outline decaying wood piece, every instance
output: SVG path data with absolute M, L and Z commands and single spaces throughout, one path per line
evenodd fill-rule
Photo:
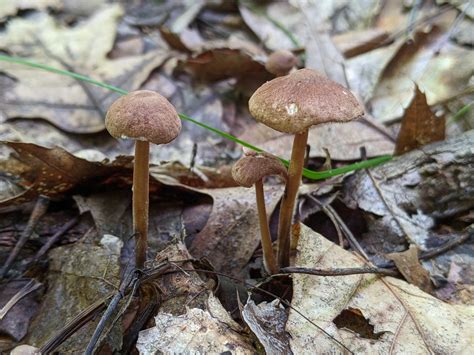
M 391 252 L 406 248 L 406 241 L 417 244 L 422 250 L 454 237 L 452 234 L 463 233 L 452 231 L 450 235 L 436 230 L 440 223 L 465 213 L 474 207 L 474 131 L 470 131 L 444 142 L 435 143 L 399 157 L 387 163 L 369 170 L 371 177 L 364 171 L 357 172 L 347 180 L 343 192 L 343 200 L 351 208 L 357 207 L 371 213 L 368 218 L 369 239 L 373 236 L 381 248 L 377 251 Z

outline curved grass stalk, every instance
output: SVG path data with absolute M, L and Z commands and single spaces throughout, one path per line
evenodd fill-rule
M 0 55 L 0 61 L 8 62 L 26 66 L 58 74 L 68 76 L 112 91 L 125 96 L 129 92 L 122 89 L 93 79 L 83 75 L 66 70 L 60 69 L 25 59 L 6 55 Z M 391 155 L 385 155 L 379 157 L 352 164 L 339 168 L 319 172 L 308 169 L 303 169 L 303 176 L 311 180 L 322 180 L 349 172 L 376 166 L 392 159 Z M 258 152 L 262 152 L 264 150 L 225 132 L 194 119 L 184 114 L 179 114 L 179 117 L 183 120 L 190 122 L 231 141 Z M 282 158 L 278 158 L 288 167 L 289 162 Z

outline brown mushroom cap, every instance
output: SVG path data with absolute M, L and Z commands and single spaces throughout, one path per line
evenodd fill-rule
M 148 141 L 155 144 L 165 144 L 170 142 L 176 138 L 180 132 L 181 128 L 181 122 L 173 105 L 165 98 L 161 95 L 155 92 L 146 90 L 135 91 L 121 97 L 112 104 L 107 112 L 105 124 L 108 131 L 114 138 L 126 138 L 138 140 Z
M 262 85 L 252 96 L 249 101 L 250 112 L 256 120 L 278 131 L 288 133 L 299 133 L 303 132 L 313 125 L 331 122 L 347 122 L 363 116 L 364 110 L 358 101 L 348 89 L 312 69 L 300 69 L 286 76 L 276 78 Z
M 285 50 L 277 50 L 270 55 L 265 63 L 265 67 L 267 71 L 277 76 L 287 75 L 292 68 L 296 65 L 298 61 L 296 57 L 291 51 Z
M 287 180 L 287 169 L 279 159 L 272 155 L 264 152 L 252 154 L 245 155 L 234 164 L 232 168 L 232 175 L 234 179 L 240 186 L 249 187 L 253 186 L 257 182 L 266 176 L 275 175 L 280 175 L 283 179 Z

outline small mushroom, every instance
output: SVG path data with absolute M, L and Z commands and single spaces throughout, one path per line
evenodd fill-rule
M 283 76 L 289 74 L 292 68 L 297 64 L 298 60 L 296 56 L 290 51 L 286 50 L 277 50 L 270 55 L 265 63 L 265 67 L 267 71 L 276 76 Z
M 249 100 L 249 108 L 252 115 L 256 120 L 278 131 L 295 134 L 290 164 L 288 172 L 289 176 L 280 209 L 278 237 L 278 261 L 281 268 L 289 265 L 290 239 L 291 222 L 297 194 L 301 179 L 309 128 L 314 125 L 332 122 L 347 122 L 363 116 L 364 110 L 357 100 L 349 90 L 312 69 L 300 69 L 286 76 L 276 78 L 262 85 Z
M 267 153 L 246 152 L 244 156 L 233 165 L 232 172 L 233 179 L 241 186 L 250 187 L 255 184 L 257 205 L 260 227 L 262 248 L 263 252 L 264 265 L 266 270 L 269 274 L 273 274 L 277 273 L 279 269 L 274 256 L 265 205 L 263 185 L 263 180 L 264 176 L 279 175 L 287 181 L 287 172 L 286 168 L 279 159 Z
M 149 194 L 149 143 L 164 144 L 171 142 L 177 137 L 181 129 L 181 122 L 173 105 L 161 95 L 153 91 L 142 90 L 133 92 L 121 97 L 112 104 L 107 113 L 105 123 L 108 132 L 117 139 L 135 139 L 135 150 L 133 180 L 133 226 L 135 238 L 136 268 L 143 268 L 146 258 L 148 226 Z

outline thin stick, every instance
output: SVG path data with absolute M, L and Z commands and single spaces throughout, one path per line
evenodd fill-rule
M 25 229 L 24 230 L 11 253 L 0 271 L 0 279 L 4 277 L 11 267 L 12 264 L 20 252 L 25 243 L 26 243 L 33 232 L 34 229 L 43 215 L 45 214 L 48 208 L 50 199 L 46 196 L 40 195 L 37 200 L 34 208 L 31 214 Z
M 322 269 L 311 268 L 297 267 L 285 267 L 280 270 L 280 275 L 289 274 L 307 274 L 319 276 L 342 276 L 358 274 L 379 274 L 387 276 L 397 276 L 400 274 L 395 270 L 387 269 L 375 267 L 368 267 L 346 268 Z
M 75 217 L 68 222 L 59 230 L 51 237 L 46 242 L 35 255 L 35 256 L 27 260 L 23 263 L 25 268 L 26 267 L 30 266 L 29 265 L 38 261 L 56 242 L 59 238 L 63 235 L 79 221 L 79 217 Z
M 128 273 L 125 277 L 117 293 L 113 297 L 111 301 L 107 307 L 96 328 L 90 340 L 85 352 L 86 355 L 93 355 L 95 347 L 109 319 L 113 314 L 118 306 L 121 299 L 125 297 L 126 291 L 128 287 L 131 283 L 135 284 L 138 280 L 136 273 L 132 271 Z
M 274 274 L 278 272 L 278 266 L 275 259 L 272 246 L 272 241 L 270 233 L 264 198 L 263 182 L 260 180 L 255 183 L 256 197 L 260 227 L 262 248 L 263 252 L 264 265 L 266 270 L 269 274 Z
M 343 220 L 331 205 L 324 205 L 317 199 L 310 195 L 306 195 L 315 202 L 322 208 L 324 212 L 333 216 L 340 226 L 343 232 L 350 244 L 353 249 L 359 252 L 359 254 L 365 258 L 366 260 L 370 260 L 368 256 L 364 250 Z
M 133 226 L 135 237 L 135 252 L 136 268 L 142 269 L 146 260 L 147 241 L 148 229 L 149 197 L 149 142 L 145 141 L 136 140 L 135 147 L 135 153 L 133 179 Z
M 288 183 L 287 183 L 280 207 L 278 237 L 278 263 L 281 268 L 289 265 L 290 247 L 290 235 L 293 212 L 302 175 L 306 147 L 308 135 L 308 129 L 305 132 L 296 134 L 294 139 L 290 164 L 288 173 L 289 173 Z
M 0 310 L 0 321 L 2 320 L 9 311 L 14 306 L 24 297 L 30 293 L 42 286 L 42 284 L 38 282 L 37 282 L 33 279 L 31 279 L 28 283 L 9 300 Z

